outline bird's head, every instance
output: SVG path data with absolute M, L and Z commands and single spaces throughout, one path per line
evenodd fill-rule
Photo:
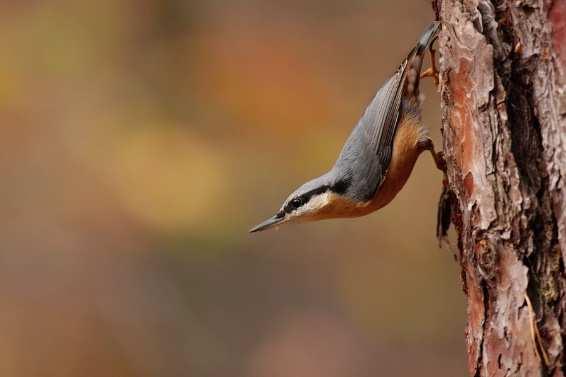
M 249 231 L 252 233 L 263 231 L 287 223 L 293 223 L 314 221 L 331 218 L 343 217 L 347 208 L 355 206 L 354 202 L 348 199 L 344 196 L 348 183 L 344 180 L 335 180 L 331 174 L 327 174 L 307 182 L 291 194 L 284 202 L 281 208 L 275 215 L 254 227 Z

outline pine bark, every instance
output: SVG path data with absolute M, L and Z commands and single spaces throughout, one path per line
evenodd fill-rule
M 447 164 L 445 188 L 439 208 L 441 236 L 451 222 L 458 235 L 457 261 L 460 265 L 464 291 L 467 298 L 467 361 L 470 376 L 566 376 L 566 274 L 566 0 L 435 0 L 432 5 L 443 25 L 438 41 L 442 119 L 443 147 Z

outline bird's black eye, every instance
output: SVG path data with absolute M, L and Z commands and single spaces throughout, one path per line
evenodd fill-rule
M 300 207 L 304 204 L 303 198 L 299 197 L 292 199 L 288 204 L 286 208 L 286 211 L 289 212 L 294 210 Z

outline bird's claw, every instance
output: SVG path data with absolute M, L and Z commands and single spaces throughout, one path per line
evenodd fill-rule
M 439 77 L 439 72 L 436 65 L 436 52 L 432 46 L 432 44 L 429 48 L 429 50 L 431 58 L 431 67 L 428 68 L 422 72 L 420 76 L 421 78 L 432 77 L 434 78 L 435 84 L 438 88 L 440 82 Z

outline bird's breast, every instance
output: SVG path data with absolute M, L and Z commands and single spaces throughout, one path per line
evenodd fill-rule
M 401 120 L 395 136 L 392 157 L 385 177 L 380 187 L 373 198 L 366 204 L 370 212 L 381 208 L 391 202 L 407 181 L 412 171 L 416 161 L 422 150 L 419 146 L 419 139 L 423 137 L 424 131 L 417 118 L 409 117 Z

